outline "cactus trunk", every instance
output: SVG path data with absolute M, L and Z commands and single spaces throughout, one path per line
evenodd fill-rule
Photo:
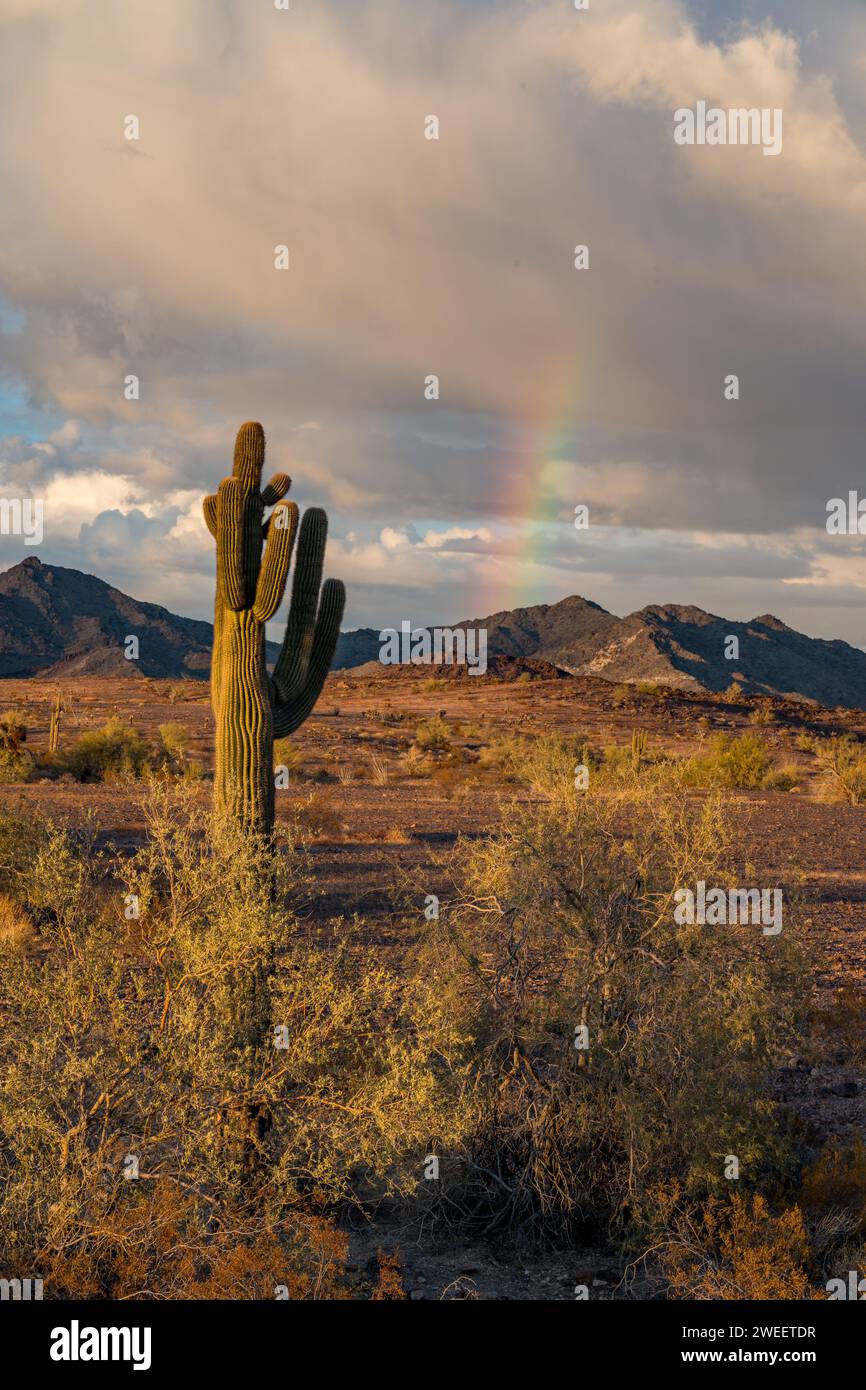
M 250 610 L 225 613 L 221 639 L 219 711 L 217 717 L 215 796 L 217 805 L 248 824 L 269 830 L 274 820 L 273 739 L 273 719 L 268 692 L 268 675 L 266 669 L 264 627 L 254 619 Z

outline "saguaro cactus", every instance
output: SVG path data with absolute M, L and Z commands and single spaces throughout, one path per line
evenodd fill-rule
M 642 762 L 646 757 L 648 748 L 648 734 L 646 730 L 635 728 L 632 732 L 631 744 L 632 762 L 635 769 L 638 771 Z
M 346 595 L 342 582 L 328 579 L 320 589 L 327 530 L 326 512 L 318 508 L 307 509 L 300 524 L 289 615 L 283 644 L 271 678 L 265 662 L 265 624 L 276 614 L 284 594 L 299 518 L 297 505 L 282 500 L 290 488 L 290 478 L 278 473 L 263 490 L 260 486 L 266 439 L 261 425 L 252 421 L 241 426 L 235 445 L 233 476 L 222 481 L 216 494 L 204 498 L 204 517 L 217 546 L 217 575 L 211 693 L 217 732 L 216 749 L 215 802 L 251 827 L 268 835 L 274 824 L 273 742 L 297 729 L 311 713 L 327 675 L 338 638 Z M 274 508 L 265 522 L 266 507 Z
M 59 748 L 61 718 L 66 708 L 61 689 L 59 687 L 51 709 L 49 737 L 49 752 L 53 754 L 57 752 Z

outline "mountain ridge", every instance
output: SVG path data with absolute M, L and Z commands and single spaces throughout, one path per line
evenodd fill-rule
M 454 629 L 486 628 L 488 657 L 509 661 L 537 660 L 569 674 L 598 676 L 616 683 L 650 682 L 687 690 L 723 691 L 737 680 L 746 691 L 811 701 L 825 705 L 866 708 L 866 653 L 839 639 L 808 638 L 768 612 L 747 621 L 733 621 L 688 604 L 653 604 L 620 618 L 580 595 L 570 595 L 555 603 L 524 606 L 454 623 Z M 210 623 L 177 615 L 158 605 L 134 599 L 95 576 L 42 562 L 34 555 L 0 574 L 0 677 L 103 675 L 208 678 L 213 629 Z M 333 669 L 354 669 L 379 659 L 379 629 L 362 628 L 341 633 Z M 131 634 L 139 639 L 139 660 L 126 660 L 123 645 Z M 737 638 L 739 653 L 729 660 L 730 638 Z M 268 659 L 275 659 L 279 645 L 268 642 Z

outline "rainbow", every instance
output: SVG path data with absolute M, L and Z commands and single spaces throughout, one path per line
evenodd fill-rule
M 555 489 L 546 485 L 557 463 L 573 456 L 581 411 L 582 377 L 572 362 L 567 370 L 547 379 L 533 408 L 520 424 L 509 447 L 515 458 L 508 513 L 521 519 L 516 524 L 516 545 L 513 562 L 509 566 L 509 578 L 504 602 L 499 592 L 496 608 L 510 609 L 538 601 L 533 595 L 538 570 L 549 548 L 551 527 L 566 525 L 562 499 L 557 497 Z M 575 505 L 584 499 L 574 497 Z

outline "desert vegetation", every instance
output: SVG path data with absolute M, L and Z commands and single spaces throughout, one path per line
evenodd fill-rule
M 674 894 L 684 883 L 729 877 L 733 824 L 725 790 L 766 776 L 762 751 L 749 735 L 714 747 L 703 795 L 683 797 L 684 769 L 642 737 L 631 737 L 619 755 L 584 736 L 499 737 L 477 771 L 504 774 L 499 825 L 435 857 L 440 910 L 427 920 L 415 885 L 398 871 L 390 892 L 406 947 L 383 962 L 363 915 L 311 918 L 316 868 L 303 844 L 341 825 L 318 790 L 299 802 L 275 855 L 256 834 L 202 803 L 193 784 L 152 775 L 140 793 L 147 832 L 133 853 L 101 843 L 94 824 L 70 828 L 8 806 L 0 820 L 0 943 L 4 979 L 0 1122 L 0 1236 L 6 1268 L 42 1271 L 53 1296 L 270 1298 L 281 1287 L 297 1298 L 402 1297 L 399 1240 L 418 1228 L 432 1241 L 467 1239 L 538 1249 L 588 1245 L 609 1252 L 647 1292 L 675 1297 L 819 1297 L 826 1271 L 859 1255 L 866 1217 L 862 1154 L 813 1150 L 773 1094 L 772 1079 L 811 1034 L 819 1053 L 844 1035 L 840 1017 L 814 1014 L 801 934 L 795 922 L 771 942 L 753 931 L 675 925 Z M 122 725 L 84 740 L 75 757 L 131 778 L 147 763 L 147 742 Z M 350 1236 L 359 1221 L 386 1231 L 371 1270 L 350 1263 Z M 418 726 L 425 756 L 448 756 L 455 731 L 438 714 Z M 188 755 L 182 730 L 162 727 L 164 756 L 176 765 Z M 856 1035 L 863 999 L 848 1001 L 845 1026 Z M 574 787 L 575 763 L 592 769 L 587 791 Z M 732 1154 L 742 1167 L 735 1185 L 725 1171 Z
M 211 805 L 212 725 L 200 686 L 179 702 L 84 705 L 68 698 L 59 749 L 50 749 L 52 690 L 40 705 L 9 699 L 1 753 L 21 762 L 0 801 L 0 952 L 3 962 L 0 1116 L 0 1243 L 5 1271 L 44 1276 L 48 1297 L 377 1298 L 404 1297 L 443 1252 L 470 1248 L 482 1271 L 521 1259 L 568 1269 L 569 1251 L 607 1271 L 608 1297 L 825 1297 L 827 1281 L 863 1261 L 866 1184 L 855 1132 L 834 1113 L 857 1111 L 859 1082 L 832 1079 L 860 1074 L 866 989 L 850 974 L 815 995 L 816 970 L 825 972 L 806 886 L 795 876 L 779 938 L 747 926 L 677 925 L 676 891 L 699 880 L 731 886 L 755 875 L 743 862 L 743 807 L 814 807 L 814 814 L 858 816 L 858 802 L 828 779 L 827 759 L 856 767 L 858 731 L 758 723 L 724 699 L 698 707 L 686 739 L 653 695 L 620 705 L 612 691 L 578 709 L 559 695 L 539 717 L 535 683 L 512 682 L 504 699 L 392 686 L 381 693 L 343 680 L 340 697 L 273 750 L 279 812 L 275 845 Z M 366 854 L 370 873 L 349 893 L 345 881 Z M 109 817 L 138 828 L 112 839 Z

